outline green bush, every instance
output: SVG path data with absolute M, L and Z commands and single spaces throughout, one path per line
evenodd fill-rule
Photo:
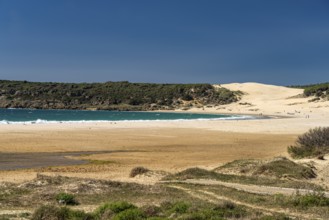
M 185 215 L 180 218 L 182 220 L 224 220 L 224 219 L 222 215 L 216 211 L 211 209 L 202 209 L 204 210 L 200 210 L 190 213 L 189 213 Z
M 47 205 L 43 206 L 42 206 L 35 210 L 35 211 L 32 216 L 32 220 L 92 220 L 96 219 L 90 214 L 87 214 L 82 211 L 72 210 L 66 207 L 59 207 Z
M 140 210 L 136 208 L 130 208 L 132 209 L 127 209 L 117 214 L 113 219 L 114 220 L 139 220 L 146 219 L 144 213 Z
M 316 193 L 305 194 L 307 195 L 302 195 L 298 194 L 293 197 L 293 202 L 294 206 L 307 207 L 314 207 L 325 206 L 329 207 L 329 198 L 325 197 L 324 193 L 320 192 L 314 192 Z
M 178 202 L 176 202 L 171 209 L 172 212 L 180 214 L 186 213 L 190 206 L 190 205 L 184 202 L 180 201 Z
M 133 205 L 124 201 L 118 201 L 120 202 L 106 203 L 104 204 L 97 209 L 96 208 L 95 214 L 98 216 L 104 216 L 104 214 L 108 215 L 108 216 L 119 213 L 128 209 L 133 209 L 137 207 Z
M 75 198 L 74 195 L 62 192 L 56 195 L 56 199 L 59 204 L 70 205 L 77 205 L 78 203 Z
M 291 155 L 291 156 L 296 158 L 313 157 L 320 156 L 329 153 L 329 127 L 321 127 L 317 128 L 311 129 L 308 132 L 297 137 L 296 144 L 293 146 L 288 147 L 288 151 Z
M 314 95 L 318 97 L 323 97 L 328 94 L 329 88 L 329 83 L 320 83 L 322 84 L 317 84 L 305 86 L 303 87 L 304 89 L 304 95 L 306 96 L 310 96 Z

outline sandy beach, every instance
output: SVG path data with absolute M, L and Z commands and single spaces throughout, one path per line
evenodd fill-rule
M 127 180 L 131 169 L 137 166 L 144 166 L 155 171 L 174 172 L 190 167 L 200 166 L 198 167 L 212 168 L 233 160 L 252 158 L 270 158 L 276 156 L 287 156 L 286 148 L 293 144 L 297 136 L 311 128 L 322 126 L 329 126 L 329 101 L 309 102 L 312 98 L 302 98 L 303 90 L 255 83 L 234 84 L 221 85 L 229 90 L 241 90 L 244 94 L 239 102 L 221 106 L 209 106 L 202 108 L 194 108 L 188 111 L 193 112 L 231 114 L 241 114 L 263 116 L 272 116 L 268 119 L 199 121 L 129 122 L 103 123 L 59 124 L 0 125 L 0 152 L 14 153 L 35 152 L 63 152 L 104 151 L 116 151 L 118 152 L 90 155 L 83 155 L 82 158 L 92 160 L 104 160 L 109 162 L 104 168 L 82 165 L 77 165 L 66 167 L 40 168 L 12 171 L 0 171 L 0 181 L 11 181 L 18 182 L 34 178 L 37 173 L 48 173 L 65 175 L 106 179 Z

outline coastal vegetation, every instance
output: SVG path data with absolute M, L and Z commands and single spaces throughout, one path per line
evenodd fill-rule
M 312 129 L 311 129 L 307 132 L 299 136 L 298 137 L 294 146 L 292 146 L 288 147 L 288 151 L 291 155 L 292 156 L 296 158 L 313 157 L 317 157 L 321 158 L 325 154 L 329 153 L 329 127 L 320 127 Z
M 195 106 L 214 105 L 226 104 L 237 101 L 240 94 L 221 87 L 217 88 L 209 84 L 163 84 L 141 83 L 130 83 L 126 81 L 120 82 L 90 83 L 64 83 L 15 81 L 0 80 L 0 108 L 23 108 L 46 109 L 88 109 L 111 110 L 153 110 L 166 109 L 187 108 Z
M 157 206 L 153 205 L 138 207 L 127 202 L 120 202 L 108 203 L 103 204 L 92 213 L 88 213 L 81 211 L 77 211 L 66 207 L 50 206 L 42 206 L 35 211 L 31 220 L 57 219 L 78 220 L 106 220 L 110 219 L 117 220 L 160 220 L 171 219 L 192 220 L 196 219 L 201 220 L 206 220 L 211 219 L 215 220 L 232 219 L 243 219 L 246 217 L 252 215 L 246 209 L 229 202 L 225 202 L 217 205 L 205 205 L 201 207 L 196 207 L 186 202 L 181 201 L 172 203 L 173 202 L 166 202 Z
M 328 99 L 329 97 L 329 82 L 324 83 L 314 84 L 308 85 L 304 85 L 292 86 L 290 87 L 296 88 L 300 88 L 304 89 L 304 95 L 307 97 L 311 96 L 315 96 L 319 98 L 324 98 Z

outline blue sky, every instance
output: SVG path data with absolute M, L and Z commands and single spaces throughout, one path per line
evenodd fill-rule
M 0 0 L 0 79 L 39 81 L 80 82 L 128 81 L 133 82 L 182 83 L 204 83 L 257 82 L 281 85 L 304 84 L 329 81 L 329 0 L 182 0 L 31 0 Z

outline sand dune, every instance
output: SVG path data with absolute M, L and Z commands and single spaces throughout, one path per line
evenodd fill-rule
M 299 134 L 307 131 L 308 129 L 320 126 L 329 126 L 329 101 L 325 101 L 309 102 L 315 97 L 303 97 L 303 90 L 299 89 L 256 83 L 233 83 L 229 84 L 217 85 L 231 90 L 240 91 L 244 93 L 240 101 L 224 106 L 210 107 L 206 107 L 203 109 L 194 108 L 189 111 L 196 112 L 201 111 L 206 112 L 230 114 L 243 114 L 277 116 L 276 120 L 266 120 L 240 121 L 235 123 L 225 122 L 219 122 L 220 126 L 213 126 L 213 129 L 220 130 L 240 132 L 282 133 L 283 134 L 290 133 Z

